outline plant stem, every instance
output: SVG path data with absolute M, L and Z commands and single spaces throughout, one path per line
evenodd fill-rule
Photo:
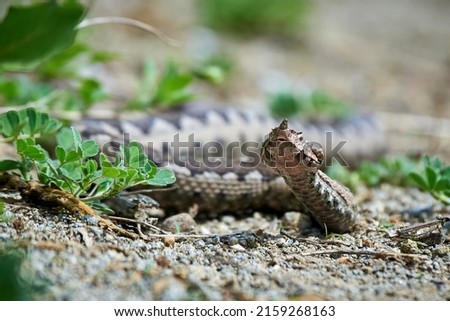
M 156 28 L 152 26 L 141 21 L 124 17 L 119 17 L 112 16 L 108 17 L 97 17 L 83 20 L 77 27 L 77 29 L 80 29 L 96 25 L 105 24 L 119 24 L 128 25 L 148 32 L 154 35 L 164 42 L 172 46 L 177 47 L 179 46 L 178 42 L 164 34 L 163 32 Z

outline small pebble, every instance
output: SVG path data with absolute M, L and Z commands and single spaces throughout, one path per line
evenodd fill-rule
M 190 215 L 186 213 L 182 213 L 180 214 L 174 215 L 165 219 L 161 225 L 161 228 L 166 231 L 176 234 L 181 233 L 187 233 L 191 232 L 195 229 L 196 225 L 194 218 Z
M 172 236 L 171 236 L 167 235 L 169 236 L 164 236 L 162 240 L 163 240 L 163 242 L 164 246 L 169 247 L 174 247 L 175 243 L 175 238 Z

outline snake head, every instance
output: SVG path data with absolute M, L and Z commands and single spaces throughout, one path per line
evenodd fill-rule
M 324 159 L 324 156 L 322 146 L 316 142 L 310 142 L 305 139 L 302 132 L 297 132 L 288 128 L 288 122 L 285 118 L 278 127 L 273 128 L 267 139 L 263 143 L 260 154 L 263 162 L 266 166 L 277 172 L 283 171 L 289 169 L 302 167 L 312 171 L 317 171 Z

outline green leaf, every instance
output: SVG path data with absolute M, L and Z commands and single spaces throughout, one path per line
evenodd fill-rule
M 156 173 L 158 170 L 157 166 L 152 162 L 151 161 L 147 161 L 144 167 L 144 171 L 147 175 L 147 177 L 153 177 Z
M 180 73 L 178 70 L 178 66 L 172 62 L 169 62 L 163 75 L 157 87 L 156 92 L 151 102 L 152 105 L 156 105 L 167 106 L 173 105 L 191 100 L 194 98 L 194 95 L 186 91 L 188 87 L 194 79 L 193 75 L 185 73 Z
M 75 128 L 73 127 L 71 127 L 71 132 L 72 136 L 73 146 L 76 147 L 76 148 L 81 146 L 82 141 L 80 132 Z
M 206 65 L 208 66 L 203 66 L 202 68 L 195 70 L 195 75 L 200 78 L 208 81 L 214 84 L 219 84 L 223 82 L 225 78 L 225 72 L 220 66 L 212 65 Z
M 11 110 L 6 113 L 6 116 L 8 120 L 10 125 L 13 127 L 19 126 L 21 123 L 20 118 L 18 112 Z
M 94 79 L 89 78 L 81 80 L 81 85 L 80 92 L 81 98 L 85 107 L 88 107 L 94 103 L 102 100 L 108 97 L 101 83 Z
M 26 121 L 20 119 L 19 114 L 17 111 L 12 110 L 2 114 L 0 116 L 0 134 L 1 134 L 5 137 L 17 137 L 20 133 L 22 129 L 25 125 Z
M 98 182 L 96 191 L 95 196 L 96 197 L 100 197 L 107 194 L 108 192 L 112 190 L 113 183 L 113 179 L 109 178 L 106 178 Z
M 102 172 L 105 177 L 113 178 L 117 178 L 117 177 L 121 176 L 121 174 L 120 170 L 114 167 L 102 167 Z
M 446 166 L 448 167 L 443 168 L 440 173 L 442 175 L 440 176 L 446 177 L 450 179 L 450 166 Z
M 56 146 L 55 151 L 56 156 L 60 163 L 63 164 L 65 162 L 66 158 L 66 154 L 65 149 L 60 146 Z
M 27 139 L 18 139 L 16 142 L 17 152 L 22 155 L 29 158 L 29 159 L 40 162 L 46 160 L 47 158 L 47 154 L 41 146 L 35 144 L 35 143 L 34 139 L 30 138 L 25 138 Z
M 87 140 L 82 142 L 81 146 L 83 157 L 87 158 L 96 156 L 98 154 L 99 150 L 99 148 L 97 144 L 92 140 Z
M 176 179 L 174 174 L 171 170 L 167 169 L 160 169 L 154 176 L 154 177 L 148 180 L 147 181 L 148 184 L 158 186 L 166 186 L 166 185 L 174 183 Z
M 7 171 L 16 169 L 20 169 L 22 164 L 21 163 L 21 162 L 14 160 L 1 160 L 0 163 L 0 171 Z
M 78 161 L 80 158 L 78 154 L 75 150 L 71 150 L 67 153 L 65 161 L 66 163 Z
M 45 135 L 50 135 L 56 133 L 62 125 L 60 121 L 54 118 L 50 118 L 45 127 L 43 128 L 42 133 Z
M 142 154 L 138 147 L 134 146 L 130 146 L 132 147 L 129 147 L 129 152 L 128 159 L 126 159 L 127 163 L 127 166 L 133 168 L 139 168 L 144 166 L 145 162 L 148 158 Z
M 136 169 L 130 168 L 127 171 L 127 173 L 124 184 L 129 186 L 134 185 L 135 181 L 136 176 L 137 178 L 138 171 Z
M 72 136 L 72 132 L 70 128 L 64 126 L 56 136 L 57 144 L 63 148 L 67 152 L 73 149 L 74 147 Z
M 0 133 L 4 136 L 13 138 L 19 136 L 21 133 L 28 136 L 51 134 L 55 132 L 60 128 L 61 124 L 57 119 L 52 118 L 46 113 L 37 112 L 34 108 L 28 108 L 18 111 L 12 110 L 0 115 Z
M 425 169 L 425 173 L 427 180 L 427 184 L 429 189 L 434 189 L 437 179 L 437 175 L 436 171 L 432 168 L 427 166 Z
M 89 159 L 86 165 L 87 173 L 91 173 L 90 174 L 94 173 L 97 169 L 98 167 L 98 163 L 96 161 L 91 159 L 90 161 Z
M 291 117 L 301 113 L 305 114 L 309 107 L 299 96 L 291 92 L 280 92 L 271 96 L 269 102 L 269 107 L 271 114 L 277 117 Z
M 17 139 L 16 144 L 17 153 L 22 154 L 25 152 L 29 145 L 34 145 L 35 143 L 33 139 L 31 138 L 27 138 L 25 139 Z
M 109 160 L 105 154 L 104 153 L 100 153 L 100 161 L 101 167 L 112 167 L 113 165 Z
M 413 172 L 409 174 L 409 175 L 414 182 L 421 188 L 424 190 L 429 190 L 427 182 L 424 177 L 419 174 L 415 172 Z
M 5 207 L 3 201 L 0 200 L 0 214 L 1 216 L 4 212 Z
M 444 177 L 442 177 L 438 179 L 435 186 L 435 190 L 438 191 L 443 191 L 450 190 L 450 178 Z
M 116 213 L 105 204 L 97 201 L 94 202 L 88 202 L 88 205 L 92 207 L 96 212 L 98 212 L 110 215 Z
M 28 109 L 21 111 L 19 111 L 19 115 L 26 119 L 27 121 L 24 127 L 23 128 L 23 132 L 27 134 L 34 134 L 39 122 L 38 120 L 38 116 L 36 110 L 32 108 L 28 108 Z M 47 117 L 48 119 L 48 114 Z
M 77 148 L 81 146 L 81 136 L 78 130 L 72 127 L 68 128 L 64 128 L 58 133 L 56 137 L 57 143 L 60 146 L 65 149 L 66 152 L 73 151 L 77 149 Z
M 5 19 L 0 24 L 0 66 L 13 69 L 33 67 L 41 61 L 59 52 L 68 47 L 72 44 L 76 34 L 76 27 L 81 20 L 84 14 L 84 9 L 82 5 L 76 2 L 66 2 L 59 6 L 56 1 L 50 1 L 52 2 L 23 7 L 10 7 Z
M 58 168 L 57 169 L 57 170 L 59 177 L 63 178 L 71 183 L 72 186 L 79 186 L 80 184 L 80 180 L 82 179 L 83 175 L 81 168 L 77 163 L 68 163 Z
M 23 155 L 33 160 L 40 162 L 46 160 L 46 155 L 43 150 L 43 149 L 37 146 L 28 146 L 24 152 L 23 151 Z

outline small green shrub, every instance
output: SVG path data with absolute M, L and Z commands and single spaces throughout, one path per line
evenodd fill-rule
M 411 172 L 410 177 L 421 189 L 428 192 L 436 198 L 446 204 L 450 204 L 450 166 L 446 166 L 440 159 L 436 158 L 430 158 L 428 155 L 423 158 L 423 170 L 419 171 Z
M 154 163 L 148 159 L 144 152 L 143 146 L 132 142 L 127 146 L 122 146 L 116 155 L 114 161 L 110 161 L 99 149 L 98 145 L 92 140 L 83 140 L 75 128 L 63 128 L 57 133 L 56 138 L 58 144 L 55 149 L 56 159 L 52 159 L 47 151 L 36 142 L 36 137 L 54 134 L 60 129 L 61 123 L 45 114 L 30 108 L 19 111 L 10 111 L 0 115 L 0 136 L 5 137 L 0 143 L 11 142 L 15 145 L 19 160 L 0 160 L 0 171 L 13 171 L 18 173 L 26 180 L 34 180 L 33 173 L 37 173 L 37 177 L 41 183 L 50 186 L 56 186 L 70 193 L 82 201 L 87 202 L 96 209 L 107 211 L 107 208 L 98 202 L 116 195 L 122 191 L 133 186 L 145 184 L 163 186 L 173 183 L 175 179 L 173 172 L 167 169 L 158 169 Z M 92 157 L 98 157 L 100 161 L 96 162 Z

